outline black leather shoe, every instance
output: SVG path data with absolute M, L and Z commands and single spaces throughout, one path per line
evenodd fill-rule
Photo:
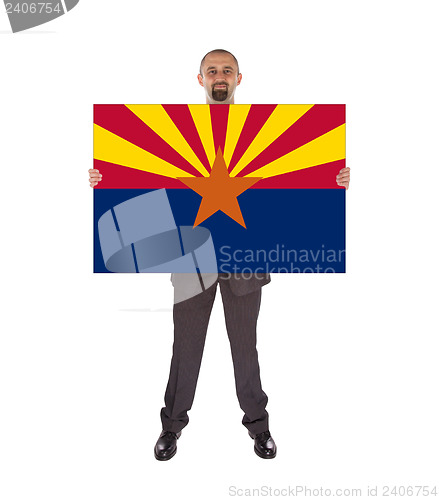
M 269 431 L 265 431 L 256 435 L 254 435 L 249 432 L 250 437 L 254 438 L 254 450 L 257 455 L 262 458 L 267 459 L 275 458 L 277 449 L 274 441 L 271 436 Z
M 177 440 L 180 436 L 181 432 L 176 433 L 169 431 L 162 431 L 154 449 L 154 454 L 156 459 L 161 461 L 165 461 L 170 459 L 176 454 L 177 450 Z

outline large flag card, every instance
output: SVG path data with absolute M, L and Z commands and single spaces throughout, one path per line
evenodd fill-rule
M 104 176 L 94 190 L 94 272 L 216 272 L 225 273 L 274 272 L 345 272 L 345 189 L 336 184 L 336 175 L 345 165 L 345 105 L 94 105 L 94 166 Z

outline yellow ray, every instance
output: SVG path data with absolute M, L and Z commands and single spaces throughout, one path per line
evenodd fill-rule
M 227 166 L 229 165 L 238 140 L 250 109 L 252 105 L 237 105 L 233 104 L 229 106 L 229 114 L 226 135 L 224 155 L 223 156 Z
M 117 164 L 173 178 L 182 177 L 195 177 L 181 169 L 176 167 L 122 138 L 95 124 L 94 127 L 94 158 L 100 160 Z
M 342 125 L 302 146 L 249 174 L 248 177 L 260 177 L 264 178 L 278 175 L 346 158 L 345 157 L 345 124 Z
M 191 148 L 175 124 L 166 112 L 162 105 L 125 105 L 128 108 L 175 150 L 182 156 L 204 176 L 208 176 L 208 172 Z
M 294 123 L 310 109 L 314 105 L 278 105 L 268 119 L 234 168 L 231 173 L 231 176 L 236 176 L 246 166 Z
M 213 165 L 216 155 L 214 144 L 212 125 L 211 121 L 210 106 L 208 105 L 188 105 L 190 112 L 192 116 L 208 159 L 210 166 Z

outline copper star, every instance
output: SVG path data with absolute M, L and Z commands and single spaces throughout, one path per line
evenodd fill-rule
M 194 227 L 200 224 L 209 217 L 220 210 L 237 222 L 242 226 L 246 228 L 237 197 L 261 179 L 261 177 L 230 177 L 221 149 L 219 147 L 212 167 L 211 172 L 209 177 L 179 177 L 177 178 L 194 191 L 201 195 L 202 199 L 194 225 Z

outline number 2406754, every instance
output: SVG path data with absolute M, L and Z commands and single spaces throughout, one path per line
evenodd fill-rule
M 9 14 L 15 13 L 20 14 L 28 14 L 45 13 L 49 14 L 54 12 L 57 13 L 62 13 L 63 11 L 61 4 L 58 2 L 30 2 L 32 3 L 24 2 L 18 2 L 15 6 L 11 3 L 6 3 L 6 13 Z

